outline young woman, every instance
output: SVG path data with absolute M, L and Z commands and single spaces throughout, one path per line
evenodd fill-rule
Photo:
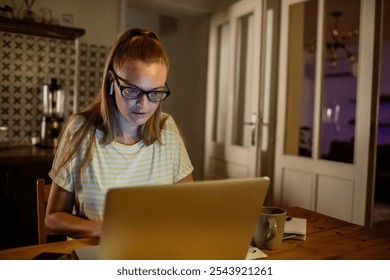
M 193 180 L 192 175 L 193 168 L 180 134 L 172 117 L 161 111 L 161 104 L 170 94 L 166 81 L 169 68 L 168 56 L 156 35 L 151 31 L 140 29 L 130 29 L 117 40 L 107 59 L 103 75 L 102 87 L 95 101 L 86 109 L 72 116 L 62 132 L 50 176 L 53 181 L 46 214 L 46 226 L 55 232 L 75 238 L 100 236 L 106 194 L 109 188 L 156 184 L 168 184 Z

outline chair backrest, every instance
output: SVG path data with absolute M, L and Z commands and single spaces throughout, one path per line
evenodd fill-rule
M 38 179 L 36 182 L 37 205 L 37 216 L 38 238 L 38 244 L 42 244 L 47 242 L 47 237 L 48 235 L 52 235 L 55 234 L 45 227 L 45 218 L 47 202 L 48 200 L 51 188 L 51 184 L 46 184 L 44 179 Z

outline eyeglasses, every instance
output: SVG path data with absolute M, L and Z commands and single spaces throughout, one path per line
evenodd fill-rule
M 144 93 L 147 97 L 149 101 L 156 102 L 161 102 L 165 100 L 170 94 L 170 92 L 167 84 L 165 82 L 165 86 L 167 90 L 157 90 L 145 91 L 134 85 L 130 86 L 122 86 L 119 81 L 118 76 L 113 70 L 109 72 L 111 72 L 112 73 L 120 91 L 122 96 L 126 99 L 137 99 L 141 97 Z

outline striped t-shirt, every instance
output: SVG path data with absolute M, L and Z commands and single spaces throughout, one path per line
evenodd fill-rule
M 98 144 L 102 136 L 102 131 L 97 130 L 95 137 L 96 143 L 91 162 L 87 166 L 84 173 L 80 176 L 80 171 L 83 152 L 79 153 L 70 163 L 56 173 L 53 170 L 59 160 L 56 158 L 53 163 L 53 168 L 49 174 L 52 180 L 67 191 L 75 193 L 75 205 L 79 216 L 92 220 L 103 220 L 103 213 L 106 193 L 110 188 L 135 186 L 144 185 L 158 185 L 176 183 L 192 172 L 193 168 L 184 144 L 173 118 L 169 116 L 162 131 L 162 145 L 157 140 L 153 145 L 146 146 L 142 140 L 135 144 L 130 146 L 119 143 L 115 141 L 106 145 Z M 66 143 L 60 143 L 59 149 L 65 149 Z M 55 156 L 58 157 L 60 153 Z

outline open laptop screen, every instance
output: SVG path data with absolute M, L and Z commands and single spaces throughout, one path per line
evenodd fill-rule
M 194 182 L 160 186 L 147 186 L 111 189 L 107 194 L 102 235 L 99 248 L 99 259 L 245 259 L 252 238 L 255 225 L 265 199 L 269 184 L 269 177 L 260 178 L 231 179 Z

